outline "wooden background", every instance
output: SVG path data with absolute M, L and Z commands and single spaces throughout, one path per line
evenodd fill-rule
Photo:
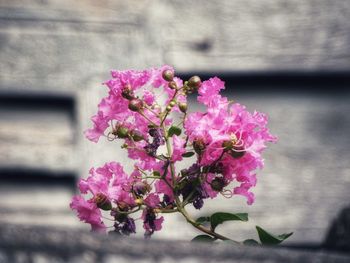
M 97 103 L 107 92 L 100 84 L 107 78 L 110 69 L 142 68 L 166 63 L 174 66 L 179 73 L 216 74 L 228 82 L 226 95 L 248 105 L 250 110 L 256 109 L 269 113 L 272 131 L 279 136 L 280 141 L 266 152 L 266 169 L 259 174 L 258 185 L 255 190 L 257 203 L 248 208 L 242 198 L 208 202 L 208 211 L 215 211 L 217 206 L 226 211 L 249 211 L 252 219 L 248 224 L 229 224 L 219 230 L 238 238 L 254 237 L 253 226 L 257 224 L 277 232 L 294 231 L 291 243 L 318 243 L 323 240 L 332 220 L 342 208 L 349 205 L 350 173 L 349 159 L 350 108 L 349 104 L 350 42 L 350 1 L 326 0 L 186 1 L 182 0 L 170 1 L 82 1 L 54 0 L 8 1 L 0 0 L 0 222 L 77 227 L 83 227 L 67 207 L 73 193 L 75 176 L 85 176 L 89 168 L 111 160 L 127 161 L 116 145 L 104 142 L 94 145 L 83 138 L 82 131 L 90 126 L 89 117 L 95 112 Z M 179 217 L 169 217 L 159 238 L 188 239 L 197 234 Z M 303 81 L 312 74 L 311 81 Z M 330 77 L 323 83 L 324 75 Z M 271 76 L 262 80 L 259 76 Z

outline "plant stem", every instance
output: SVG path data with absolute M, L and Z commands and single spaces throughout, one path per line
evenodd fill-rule
M 239 242 L 235 241 L 232 240 L 211 230 L 195 222 L 189 215 L 185 209 L 185 208 L 182 207 L 178 209 L 180 213 L 184 216 L 189 223 L 199 230 L 207 234 L 212 236 L 217 239 L 224 240 L 230 240 L 237 243 L 237 244 L 241 244 Z

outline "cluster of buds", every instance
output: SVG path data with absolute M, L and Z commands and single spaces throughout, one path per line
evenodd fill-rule
M 120 123 L 117 123 L 110 133 L 111 134 L 114 136 L 114 138 L 107 137 L 110 139 L 108 140 L 114 140 L 115 137 L 119 138 L 120 139 L 131 139 L 136 142 L 138 142 L 144 140 L 144 135 L 143 137 L 142 133 L 135 129 L 131 130 L 127 127 Z

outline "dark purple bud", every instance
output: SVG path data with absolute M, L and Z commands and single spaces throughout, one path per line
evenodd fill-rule
M 197 209 L 198 209 L 198 210 L 202 208 L 204 204 L 203 198 L 202 198 L 198 196 L 193 202 L 193 206 Z
M 224 178 L 220 177 L 218 177 L 213 180 L 212 179 L 211 185 L 210 183 L 212 189 L 219 192 L 222 191 L 225 186 L 226 186 L 226 182 L 225 182 Z
M 135 224 L 134 219 L 133 219 L 129 217 L 128 216 L 122 225 L 120 230 L 123 234 L 128 236 L 132 233 L 136 233 L 136 228 Z

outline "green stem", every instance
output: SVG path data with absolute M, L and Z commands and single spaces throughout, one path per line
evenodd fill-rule
M 217 239 L 224 240 L 230 240 L 238 244 L 240 244 L 240 243 L 215 232 L 195 222 L 189 215 L 185 209 L 186 208 L 181 207 L 181 209 L 179 209 L 179 212 L 186 218 L 187 222 L 188 222 L 196 228 L 201 231 L 207 234 L 212 236 Z
M 158 213 L 171 213 L 180 212 L 176 209 L 156 209 L 155 212 Z
M 157 127 L 159 126 L 155 123 L 149 118 L 141 111 L 138 111 L 138 113 L 151 123 L 153 125 Z

